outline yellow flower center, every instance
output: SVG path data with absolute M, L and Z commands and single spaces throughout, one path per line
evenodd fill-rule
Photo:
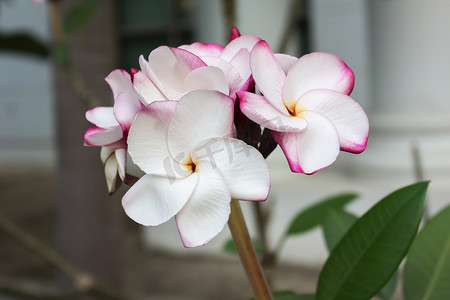
M 285 106 L 287 110 L 291 116 L 296 116 L 295 109 L 295 103 L 290 105 L 289 106 L 285 104 Z
M 181 164 L 181 166 L 192 173 L 196 172 L 196 163 L 194 162 L 193 161 L 191 156 L 189 156 L 186 161 L 185 163 Z
M 290 116 L 295 117 L 303 117 L 302 114 L 306 109 L 300 105 L 297 105 L 297 102 L 286 105 L 285 103 L 285 106 L 288 111 L 290 115 Z

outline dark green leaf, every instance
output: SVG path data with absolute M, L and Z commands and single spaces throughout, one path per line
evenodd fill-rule
M 315 295 L 311 294 L 302 294 L 300 295 L 295 293 L 291 291 L 274 291 L 273 293 L 272 291 L 273 300 L 315 300 Z M 249 300 L 255 300 L 255 298 L 253 298 Z
M 324 236 L 328 250 L 331 252 L 345 234 L 351 227 L 356 221 L 358 217 L 344 210 L 330 209 L 327 214 L 323 221 L 322 227 Z M 377 295 L 380 298 L 384 300 L 390 300 L 396 288 L 398 277 L 398 272 L 395 272 L 394 274 L 388 282 Z
M 330 209 L 326 214 L 323 220 L 322 227 L 324 236 L 328 250 L 331 252 L 345 234 L 358 218 L 358 217 L 350 213 L 343 210 Z
M 398 190 L 384 198 L 359 219 L 355 223 L 343 237 L 330 255 L 320 275 L 316 295 L 318 300 L 332 300 L 343 299 L 350 300 L 369 299 L 377 293 L 390 278 L 395 271 L 405 255 L 417 231 L 422 216 L 428 182 L 421 182 Z
M 92 18 L 94 14 L 97 7 L 97 0 L 84 0 L 75 6 L 66 16 L 63 21 L 63 29 L 66 34 L 70 34 L 74 32 Z
M 0 51 L 6 51 L 18 53 L 40 57 L 44 58 L 48 56 L 49 52 L 48 46 L 43 42 L 32 36 L 26 33 L 14 33 L 12 34 L 0 33 Z
M 234 242 L 232 238 L 228 239 L 223 246 L 223 250 L 230 253 L 237 254 L 237 249 Z M 252 240 L 253 245 L 256 253 L 258 254 L 262 254 L 263 252 L 263 248 L 261 244 L 258 240 Z
M 299 213 L 293 220 L 287 230 L 286 235 L 290 235 L 299 234 L 307 231 L 321 224 L 325 215 L 329 209 L 341 209 L 350 202 L 359 196 L 354 193 L 345 193 L 330 197 L 318 203 L 307 208 Z
M 432 218 L 418 235 L 416 239 L 413 243 L 407 257 L 404 274 L 404 294 L 406 300 L 446 300 L 450 299 L 450 205 Z

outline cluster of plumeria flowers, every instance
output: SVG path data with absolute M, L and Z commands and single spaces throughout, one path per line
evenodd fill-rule
M 139 57 L 140 70 L 132 68 L 130 72 L 115 70 L 106 79 L 112 90 L 114 98 L 114 107 L 98 107 L 88 111 L 85 118 L 95 125 L 88 129 L 84 137 L 86 146 L 100 146 L 109 193 L 113 193 L 122 182 L 130 183 L 127 171 L 127 155 L 146 174 L 133 183 L 122 199 L 123 208 L 129 217 L 140 224 L 156 226 L 174 217 L 184 246 L 193 247 L 204 245 L 222 230 L 229 218 L 231 200 L 263 201 L 267 199 L 270 188 L 270 173 L 265 159 L 279 144 L 282 149 L 293 172 L 311 174 L 334 163 L 340 150 L 359 154 L 366 148 L 369 126 L 367 117 L 360 105 L 349 96 L 354 86 L 354 72 L 338 57 L 328 53 L 312 53 L 298 58 L 283 54 L 274 54 L 266 42 L 257 36 L 243 35 L 234 27 L 228 45 L 194 43 L 176 48 L 161 46 L 152 51 L 147 59 Z

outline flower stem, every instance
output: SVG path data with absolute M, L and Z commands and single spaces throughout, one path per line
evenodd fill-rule
M 272 298 L 271 293 L 258 260 L 243 217 L 239 202 L 236 200 L 231 200 L 231 212 L 228 224 L 242 263 L 252 287 L 256 300 L 271 300 Z

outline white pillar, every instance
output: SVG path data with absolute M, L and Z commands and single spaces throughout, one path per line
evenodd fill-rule
M 450 35 L 447 31 L 450 27 L 450 19 L 448 15 L 450 8 L 450 1 L 444 0 L 405 0 L 387 1 L 373 0 L 370 5 L 371 12 L 374 82 L 374 92 L 376 107 L 378 112 L 393 111 L 408 112 L 433 113 L 444 110 L 450 113 Z
M 366 0 L 309 0 L 310 12 L 310 28 L 312 51 L 318 51 L 329 52 L 341 57 L 354 72 L 356 77 L 355 88 L 351 96 L 363 106 L 365 110 L 370 109 L 371 103 L 371 90 L 370 53 L 369 26 L 367 15 L 367 4 Z
M 431 179 L 429 194 L 430 198 L 429 204 L 432 214 L 448 203 L 448 184 L 450 178 L 450 36 L 445 32 L 450 26 L 448 15 L 450 9 L 450 2 L 445 0 L 397 0 L 393 1 L 371 0 L 369 6 L 370 17 L 373 82 L 372 92 L 373 108 L 370 113 L 371 135 L 366 153 L 358 161 L 358 168 L 373 175 L 373 178 L 384 178 L 393 182 L 406 178 L 414 182 L 413 169 L 412 145 L 416 144 L 420 151 L 425 179 Z
M 214 43 L 223 44 L 228 41 L 229 35 L 225 33 L 225 27 L 223 15 L 222 10 L 222 0 L 198 0 L 196 4 L 194 12 L 195 18 L 194 29 L 196 41 L 206 43 Z
M 450 177 L 450 102 L 450 35 L 445 33 L 445 29 L 450 27 L 450 20 L 447 15 L 450 10 L 450 2 L 443 0 L 431 0 L 427 1 L 415 0 L 377 1 L 371 1 L 370 9 L 371 13 L 374 82 L 373 80 L 374 112 L 372 119 L 372 127 L 375 139 L 374 144 L 384 156 L 379 162 L 381 167 L 387 166 L 405 171 L 411 163 L 410 144 L 416 141 L 422 153 L 426 174 L 433 177 L 437 175 L 437 180 Z

